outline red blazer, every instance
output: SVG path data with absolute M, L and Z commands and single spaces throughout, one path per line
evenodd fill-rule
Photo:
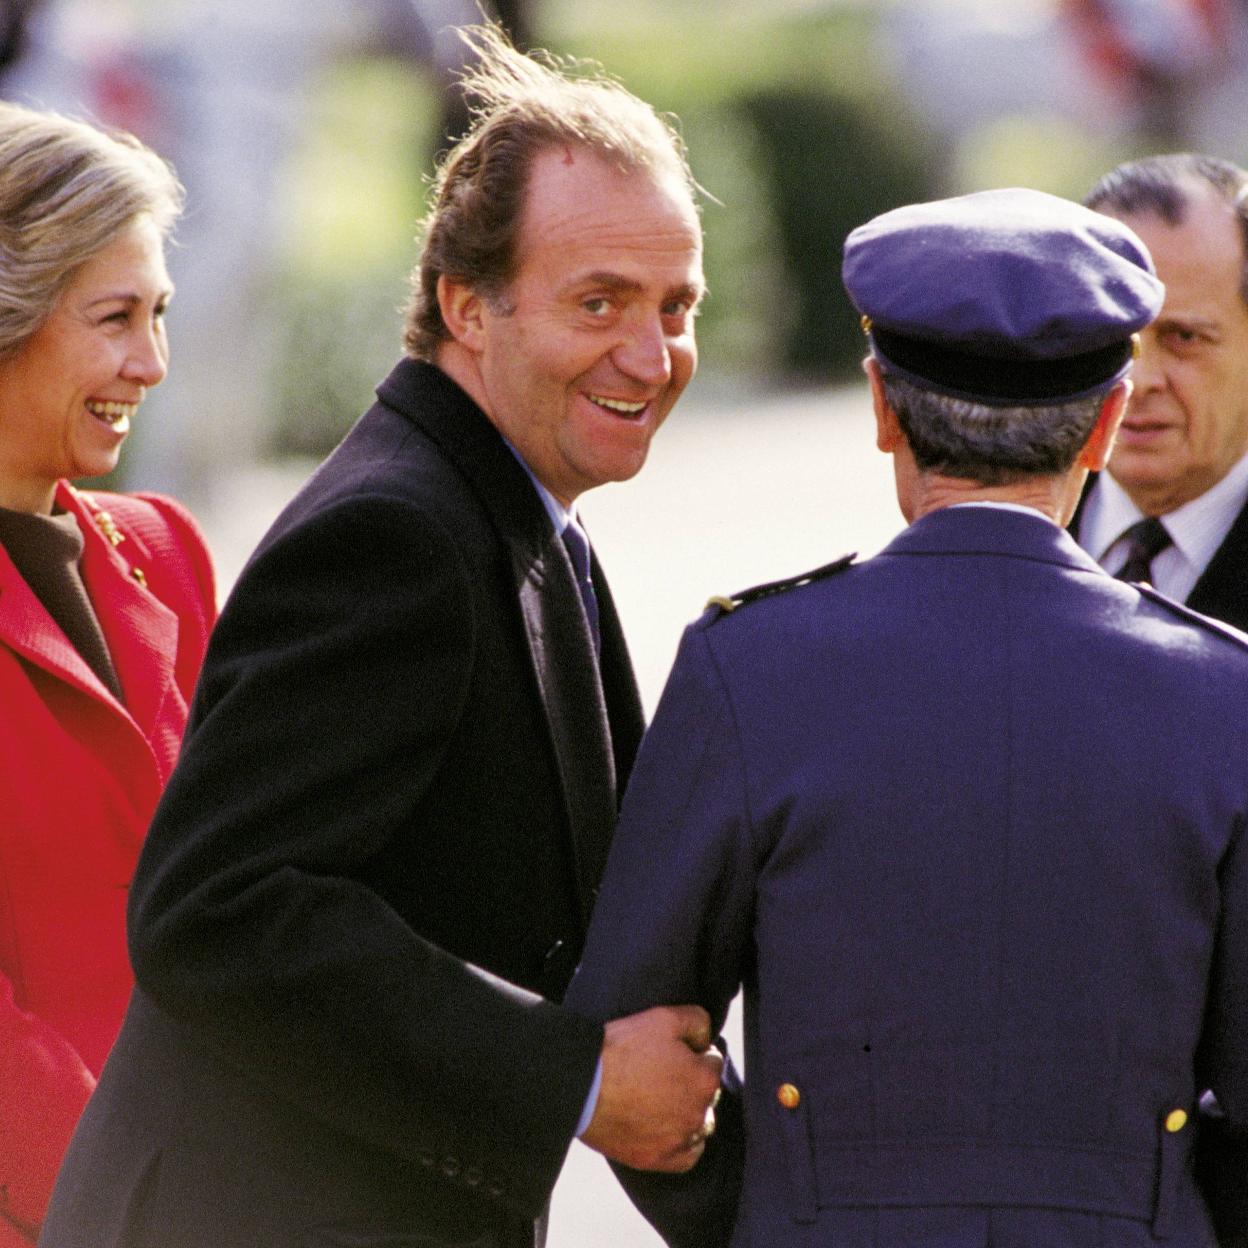
M 125 941 L 124 913 L 128 886 L 144 833 L 178 751 L 191 696 L 216 610 L 211 562 L 200 529 L 179 504 L 157 495 L 89 494 L 60 483 L 57 504 L 76 517 L 86 542 L 80 568 L 124 693 L 124 706 L 113 697 L 67 640 L 0 547 L 0 1215 L 0 1248 L 34 1242 L 64 1149 L 122 1021 L 132 983 Z

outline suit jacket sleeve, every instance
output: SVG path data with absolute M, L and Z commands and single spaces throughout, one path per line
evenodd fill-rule
M 130 942 L 137 980 L 161 1006 L 252 1077 L 340 1131 L 413 1162 L 423 1152 L 451 1154 L 507 1177 L 508 1201 L 529 1217 L 541 1210 L 566 1151 L 600 1047 L 601 1029 L 452 956 L 420 937 L 369 880 L 370 865 L 394 835 L 419 835 L 419 807 L 462 716 L 477 627 L 468 570 L 451 534 L 408 501 L 373 497 L 324 507 L 263 545 L 242 577 L 212 639 L 184 752 L 153 823 L 130 898 Z
M 625 799 L 582 963 L 565 1000 L 569 1007 L 606 1020 L 658 1005 L 693 1002 L 706 1008 L 718 1033 L 740 984 L 751 925 L 754 884 L 761 852 L 749 815 L 745 775 L 731 703 L 720 677 L 703 628 L 687 630 L 653 723 L 644 740 Z M 616 1172 L 635 1204 L 670 1244 L 682 1248 L 714 1248 L 729 1242 L 740 1183 L 743 1149 L 741 1090 L 737 1074 L 729 1065 L 715 1133 L 698 1165 L 685 1176 L 645 1174 L 616 1166 Z
M 1221 866 L 1222 909 L 1211 979 L 1209 1003 L 1201 1047 L 1198 1077 L 1216 1096 L 1216 1112 L 1201 1114 L 1195 1154 L 1196 1177 L 1208 1202 L 1222 1248 L 1248 1248 L 1248 1041 L 1248 892 L 1248 829 L 1241 825 Z

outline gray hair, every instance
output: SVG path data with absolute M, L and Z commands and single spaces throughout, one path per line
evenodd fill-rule
M 896 374 L 883 373 L 883 385 L 888 404 L 896 414 L 920 470 L 973 480 L 983 485 L 1004 485 L 1027 477 L 1056 476 L 1069 470 L 1090 436 L 1108 392 L 1055 405 L 1005 407 L 991 406 L 926 390 Z
M 81 266 L 110 245 L 140 217 L 150 217 L 166 238 L 183 206 L 183 192 L 172 170 L 161 158 L 128 133 L 103 130 L 81 121 L 0 101 L 0 360 L 12 356 L 50 315 L 60 295 Z
M 457 278 L 497 305 L 515 274 L 517 242 L 529 175 L 535 156 L 556 147 L 582 148 L 623 169 L 671 172 L 687 187 L 696 206 L 696 188 L 679 132 L 650 106 L 601 72 L 544 54 L 524 55 L 511 46 L 498 27 L 478 26 L 460 33 L 476 59 L 462 80 L 465 93 L 477 101 L 476 117 L 467 135 L 442 159 L 434 183 L 434 206 L 424 222 L 422 255 L 412 276 L 412 294 L 405 311 L 404 346 L 412 358 L 432 360 L 440 343 L 449 337 L 437 300 L 437 282 L 441 275 Z

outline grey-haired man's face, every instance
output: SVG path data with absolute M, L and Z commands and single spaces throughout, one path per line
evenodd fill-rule
M 1248 449 L 1248 308 L 1240 292 L 1244 259 L 1241 229 L 1230 205 L 1202 181 L 1190 183 L 1185 220 L 1172 226 L 1154 214 L 1116 214 L 1147 244 L 1167 293 L 1159 319 L 1141 332 L 1142 350 L 1132 374 L 1135 390 L 1108 468 L 1145 514 L 1162 515 L 1203 494 L 1224 477 Z

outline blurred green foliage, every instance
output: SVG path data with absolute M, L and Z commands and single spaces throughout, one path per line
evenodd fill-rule
M 868 3 L 695 3 L 691 0 L 546 0 L 537 10 L 542 42 L 559 54 L 594 59 L 639 95 L 680 120 L 695 176 L 708 193 L 703 205 L 709 294 L 698 326 L 702 368 L 718 375 L 834 377 L 854 369 L 863 350 L 856 317 L 843 294 L 839 277 L 841 244 L 847 231 L 880 210 L 924 196 L 934 184 L 932 146 L 905 108 L 875 43 L 873 6 Z M 320 454 L 332 444 L 370 399 L 372 387 L 400 354 L 400 317 L 431 165 L 437 101 L 431 80 L 404 62 L 373 58 L 344 62 L 329 70 L 316 95 L 311 138 L 288 170 L 290 229 L 274 309 L 284 337 L 274 440 L 280 449 Z
M 1073 120 L 1052 112 L 1027 115 L 1004 114 L 963 136 L 957 171 L 959 182 L 968 189 L 995 186 L 1029 186 L 1080 201 L 1103 173 L 1122 161 L 1147 154 L 1150 149 L 1141 137 L 1138 149 L 1114 134 L 1094 135 Z
M 289 228 L 273 292 L 273 313 L 280 330 L 280 365 L 274 372 L 275 417 L 269 429 L 274 450 L 319 456 L 331 448 L 372 399 L 372 389 L 401 355 L 400 309 L 407 296 L 409 273 L 417 251 L 415 238 L 427 191 L 425 176 L 438 108 L 434 85 L 406 63 L 384 57 L 345 61 L 329 69 L 316 94 L 316 119 L 306 132 L 312 137 L 286 171 Z

